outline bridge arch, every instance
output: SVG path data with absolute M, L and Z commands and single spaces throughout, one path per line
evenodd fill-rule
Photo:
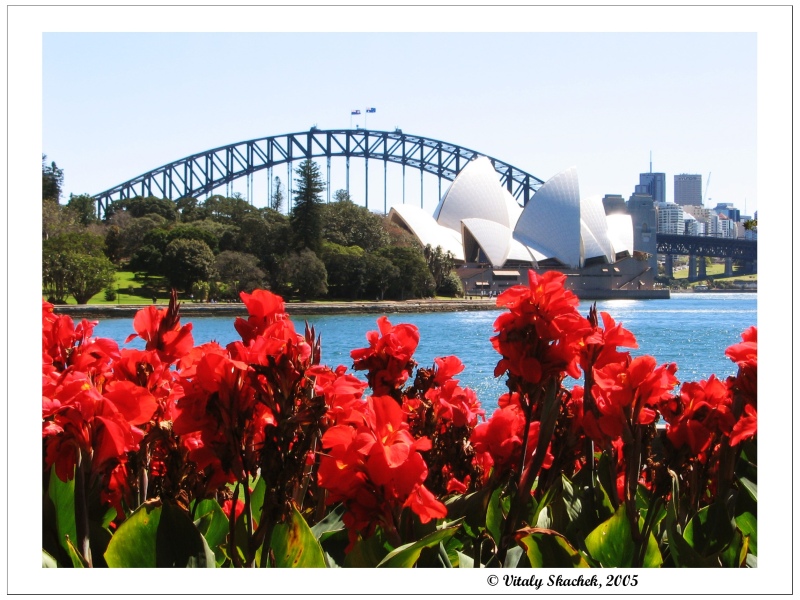
M 104 215 L 110 203 L 127 198 L 154 195 L 172 199 L 201 196 L 242 177 L 283 164 L 290 164 L 294 161 L 324 157 L 328 158 L 328 184 L 330 180 L 330 158 L 335 157 L 346 157 L 349 178 L 349 159 L 357 157 L 383 161 L 384 165 L 394 163 L 420 170 L 421 174 L 430 173 L 442 180 L 452 181 L 469 161 L 484 154 L 458 145 L 430 138 L 403 133 L 399 128 L 392 132 L 362 129 L 321 130 L 314 127 L 308 131 L 264 137 L 223 146 L 188 156 L 154 169 L 93 196 L 97 202 L 99 217 Z M 487 156 L 500 176 L 500 183 L 519 201 L 526 204 L 544 181 L 501 160 Z

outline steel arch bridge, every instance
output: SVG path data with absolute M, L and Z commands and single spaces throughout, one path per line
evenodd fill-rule
M 199 197 L 242 177 L 247 177 L 258 171 L 300 160 L 327 157 L 328 194 L 330 194 L 330 158 L 344 156 L 347 160 L 347 180 L 349 188 L 349 159 L 359 157 L 364 158 L 368 170 L 368 159 L 384 161 L 384 174 L 388 163 L 401 164 L 405 173 L 405 166 L 419 169 L 421 178 L 426 172 L 438 177 L 441 191 L 441 180 L 453 181 L 468 162 L 484 154 L 458 145 L 421 136 L 405 134 L 399 128 L 392 132 L 362 129 L 321 130 L 313 126 L 309 131 L 271 136 L 235 143 L 195 154 L 159 167 L 93 196 L 97 203 L 99 217 L 104 216 L 110 203 L 127 198 L 153 195 L 175 200 L 184 197 Z M 487 156 L 500 176 L 500 182 L 517 200 L 526 205 L 544 181 L 501 160 Z M 368 207 L 368 195 L 365 199 Z

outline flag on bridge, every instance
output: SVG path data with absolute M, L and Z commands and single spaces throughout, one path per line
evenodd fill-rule
M 376 112 L 376 108 L 367 108 L 366 111 L 368 113 L 374 113 Z
M 361 113 L 361 111 L 359 110 L 353 110 L 352 112 L 351 110 L 351 115 L 360 115 Z

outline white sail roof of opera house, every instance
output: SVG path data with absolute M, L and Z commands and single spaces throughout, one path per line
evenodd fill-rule
M 606 216 L 609 231 L 608 234 L 615 252 L 615 255 L 627 251 L 632 257 L 634 250 L 634 244 L 633 227 L 631 215 L 619 213 L 615 213 Z
M 405 204 L 393 206 L 388 216 L 391 220 L 413 233 L 423 245 L 440 246 L 459 262 L 474 263 L 488 262 L 495 267 L 502 267 L 508 263 L 537 265 L 544 260 L 570 268 L 582 268 L 587 260 L 613 262 L 623 253 L 633 254 L 633 234 L 631 216 L 624 214 L 606 215 L 600 197 L 580 198 L 577 169 L 571 167 L 557 174 L 539 188 L 523 209 L 502 185 L 489 159 L 481 157 L 470 162 L 459 174 L 441 199 L 432 216 L 421 208 Z
M 549 258 L 554 258 L 565 266 L 576 267 L 582 266 L 581 255 L 581 206 L 578 185 L 577 168 L 571 167 L 551 178 L 536 192 L 523 210 L 515 228 L 514 238 L 527 245 L 538 244 L 550 250 L 552 254 Z
M 405 228 L 415 235 L 424 246 L 429 244 L 434 248 L 440 245 L 445 252 L 450 251 L 456 260 L 461 261 L 465 260 L 463 247 L 460 233 L 442 226 L 435 221 L 428 212 L 421 208 L 410 204 L 401 204 L 392 207 L 389 214 L 389 219 Z
M 497 173 L 487 157 L 480 157 L 471 161 L 461 171 L 445 193 L 434 212 L 433 217 L 438 224 L 460 232 L 460 221 L 469 218 L 480 218 L 492 221 L 513 229 L 522 211 L 513 196 L 498 183 Z

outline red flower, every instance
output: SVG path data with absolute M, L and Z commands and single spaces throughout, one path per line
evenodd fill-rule
M 484 416 L 485 412 L 480 406 L 476 393 L 469 388 L 458 387 L 458 381 L 449 379 L 440 387 L 431 388 L 424 396 L 431 401 L 434 411 L 434 416 L 441 426 L 451 422 L 455 427 L 473 427 L 477 425 L 479 415 Z
M 473 431 L 470 440 L 475 449 L 477 462 L 484 466 L 486 477 L 488 477 L 488 466 L 494 466 L 496 472 L 500 473 L 508 469 L 518 469 L 520 464 L 525 425 L 526 419 L 522 408 L 517 404 L 510 404 L 497 410 L 488 421 L 478 424 Z M 538 443 L 540 424 L 537 420 L 529 425 L 525 464 L 528 465 L 531 461 Z M 542 467 L 549 468 L 552 464 L 553 458 L 548 448 Z
M 146 341 L 146 350 L 157 350 L 165 363 L 173 363 L 187 354 L 193 348 L 192 323 L 181 326 L 179 321 L 177 300 L 174 296 L 168 308 L 160 309 L 152 305 L 138 311 L 134 318 L 133 325 L 136 333 L 128 336 L 125 341 L 127 343 L 138 336 Z
M 541 277 L 534 271 L 529 270 L 529 287 L 515 286 L 502 293 L 497 300 L 497 306 L 509 308 L 509 312 L 501 314 L 495 322 L 494 328 L 498 333 L 491 341 L 495 350 L 503 356 L 495 368 L 495 377 L 507 372 L 525 381 L 535 384 L 552 377 L 563 377 L 565 373 L 576 378 L 581 375 L 578 367 L 579 345 L 590 324 L 577 312 L 578 298 L 564 287 L 565 275 L 554 271 L 545 272 Z
M 407 324 L 392 326 L 387 317 L 383 316 L 378 319 L 379 331 L 372 331 L 367 333 L 368 347 L 351 351 L 351 356 L 354 361 L 354 370 L 368 370 L 367 380 L 375 395 L 383 395 L 388 394 L 393 390 L 398 390 L 407 380 L 416 363 L 411 358 L 416 349 L 419 342 L 419 331 L 415 326 Z
M 593 368 L 601 368 L 612 362 L 621 362 L 629 356 L 628 352 L 622 353 L 617 351 L 617 347 L 639 348 L 637 342 L 632 333 L 615 322 L 613 318 L 606 312 L 600 312 L 603 323 L 603 328 L 598 325 L 596 312 L 594 305 L 590 310 L 589 322 L 593 327 L 581 344 L 580 363 L 584 373 L 588 373 Z
M 739 366 L 738 374 L 727 382 L 735 390 L 741 393 L 745 404 L 750 405 L 755 409 L 757 402 L 757 330 L 756 326 L 752 326 L 742 334 L 742 342 L 731 346 L 726 349 L 725 354 Z
M 227 499 L 222 503 L 221 509 L 229 520 L 231 516 L 231 510 L 233 506 L 233 499 Z M 235 519 L 238 519 L 243 512 L 245 507 L 245 503 L 241 499 L 237 498 L 235 509 Z
M 667 423 L 667 437 L 675 448 L 687 447 L 692 455 L 705 462 L 714 442 L 719 440 L 720 436 L 730 434 L 735 424 L 735 420 L 732 410 L 732 401 L 728 387 L 713 375 L 707 381 L 687 382 L 682 385 L 679 399 L 670 399 L 662 404 L 662 412 Z
M 255 338 L 261 335 L 272 325 L 280 321 L 287 320 L 288 316 L 285 312 L 285 306 L 282 298 L 266 290 L 257 289 L 251 294 L 241 291 L 240 296 L 248 311 L 249 316 L 247 320 L 240 318 L 236 319 L 234 326 L 246 344 Z
M 352 412 L 348 424 L 335 425 L 327 430 L 322 438 L 322 445 L 327 451 L 321 458 L 317 483 L 328 491 L 327 504 L 344 501 L 348 510 L 344 517 L 353 543 L 358 533 L 367 533 L 380 523 L 395 527 L 393 511 L 406 505 L 424 521 L 446 516 L 446 508 L 422 485 L 429 473 L 421 452 L 431 448 L 428 438 L 414 439 L 409 433 L 402 409 L 392 397 L 369 397 L 362 413 Z
M 595 382 L 593 393 L 599 414 L 595 427 L 595 414 L 586 410 L 584 419 L 587 432 L 597 433 L 597 427 L 610 439 L 620 438 L 626 425 L 631 428 L 636 424 L 647 425 L 653 423 L 657 415 L 656 409 L 662 401 L 671 398 L 671 391 L 678 382 L 674 374 L 677 368 L 674 363 L 656 368 L 656 360 L 651 356 L 639 356 L 629 361 L 611 363 L 602 368 L 593 370 Z

